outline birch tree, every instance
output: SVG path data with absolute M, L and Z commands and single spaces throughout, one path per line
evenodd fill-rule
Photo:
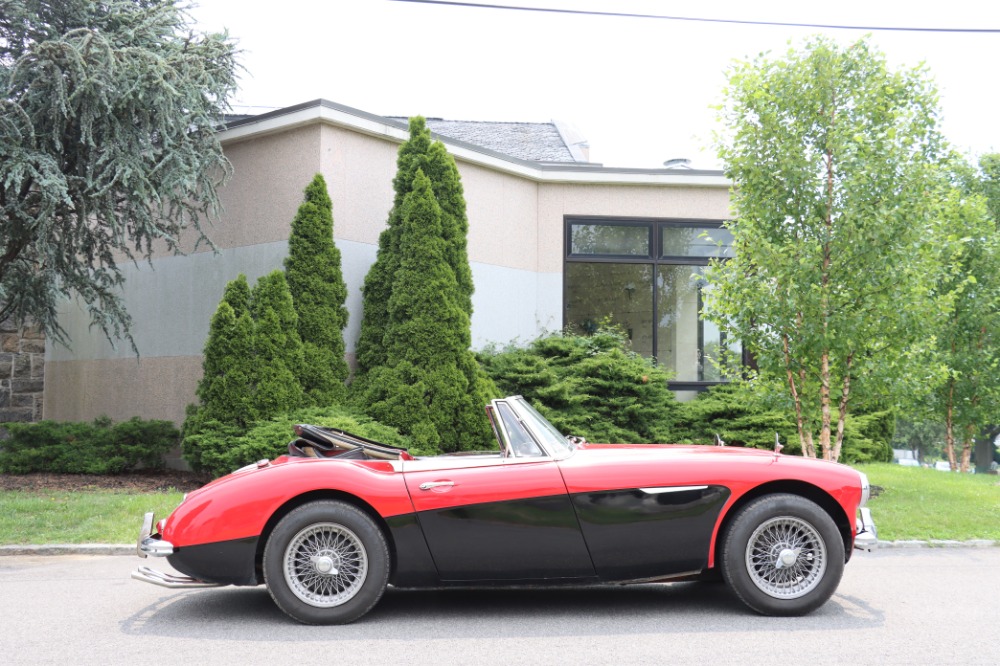
M 930 370 L 916 361 L 931 344 L 932 325 L 944 305 L 934 297 L 940 251 L 931 240 L 938 232 L 934 198 L 936 165 L 945 146 L 936 126 L 937 96 L 933 85 L 922 68 L 893 71 L 865 39 L 844 47 L 819 36 L 779 58 L 768 54 L 732 66 L 720 116 L 724 128 L 718 139 L 719 152 L 733 186 L 734 217 L 727 225 L 734 235 L 735 259 L 709 267 L 708 278 L 713 285 L 705 313 L 740 339 L 756 359 L 761 372 L 780 379 L 787 386 L 804 455 L 836 460 L 840 456 L 846 418 L 853 400 L 871 394 L 887 395 L 903 386 L 919 390 Z

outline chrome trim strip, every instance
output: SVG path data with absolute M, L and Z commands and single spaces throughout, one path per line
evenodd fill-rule
M 211 583 L 188 577 L 175 575 L 162 572 L 146 567 L 140 567 L 131 573 L 131 578 L 140 581 L 171 589 L 185 589 L 219 587 L 224 585 L 217 583 Z
M 657 487 L 639 488 L 639 490 L 646 494 L 652 495 L 668 493 L 681 492 L 692 490 L 703 490 L 709 487 L 706 485 L 700 485 L 696 486 L 683 486 L 661 487 Z

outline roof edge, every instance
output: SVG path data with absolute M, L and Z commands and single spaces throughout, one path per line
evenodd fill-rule
M 432 132 L 432 136 L 446 145 L 455 158 L 489 168 L 521 176 L 539 182 L 674 185 L 721 188 L 732 185 L 720 170 L 690 170 L 608 167 L 593 163 L 543 163 L 524 160 Z M 224 144 L 289 130 L 298 127 L 319 123 L 327 123 L 398 143 L 408 139 L 408 127 L 399 121 L 320 98 L 229 123 L 219 130 L 219 141 Z

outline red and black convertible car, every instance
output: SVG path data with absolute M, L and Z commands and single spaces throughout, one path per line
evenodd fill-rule
M 865 475 L 843 465 L 760 450 L 720 446 L 640 445 L 594 445 L 563 436 L 520 396 L 495 400 L 487 407 L 499 444 L 499 451 L 422 457 L 339 431 L 299 425 L 287 455 L 248 466 L 188 494 L 172 515 L 158 522 L 147 513 L 138 542 L 139 556 L 164 556 L 182 576 L 140 567 L 132 578 L 172 588 L 265 584 L 277 605 L 294 619 L 311 624 L 347 623 L 361 617 L 377 603 L 387 586 L 418 587 L 646 582 L 721 575 L 747 607 L 768 615 L 803 615 L 822 605 L 834 593 L 853 548 L 871 549 L 877 539 L 866 503 L 870 489 Z

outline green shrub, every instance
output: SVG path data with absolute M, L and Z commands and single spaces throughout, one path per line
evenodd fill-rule
M 487 349 L 478 355 L 481 365 L 503 394 L 519 394 L 528 399 L 563 433 L 581 436 L 596 442 L 661 442 L 669 439 L 678 404 L 667 386 L 668 375 L 665 370 L 632 351 L 623 332 L 613 327 L 601 327 L 592 336 L 564 332 L 541 337 L 524 348 Z
M 23 474 L 39 472 L 86 474 L 120 474 L 140 468 L 161 469 L 165 466 L 164 455 L 179 443 L 180 433 L 172 422 L 157 420 L 145 421 L 138 418 L 115 424 L 104 416 L 90 423 L 43 421 L 36 423 L 9 423 L 4 425 L 10 436 L 0 444 L 0 473 Z
M 893 461 L 892 441 L 895 431 L 895 414 L 890 410 L 849 416 L 845 423 L 844 438 L 840 461 L 847 464 L 877 462 L 889 462 Z
M 295 424 L 304 423 L 341 429 L 363 437 L 394 446 L 410 447 L 411 440 L 401 434 L 395 429 L 339 406 L 306 408 L 257 423 L 243 435 L 230 425 L 214 422 L 204 423 L 194 438 L 201 456 L 201 468 L 217 477 L 261 459 L 272 459 L 287 452 L 287 445 L 295 436 L 293 430 Z
M 729 445 L 768 449 L 773 449 L 777 433 L 786 454 L 802 454 L 796 425 L 785 413 L 768 407 L 756 396 L 751 387 L 735 383 L 717 385 L 701 393 L 693 400 L 681 404 L 674 433 L 676 440 L 699 444 L 713 444 L 717 435 Z

